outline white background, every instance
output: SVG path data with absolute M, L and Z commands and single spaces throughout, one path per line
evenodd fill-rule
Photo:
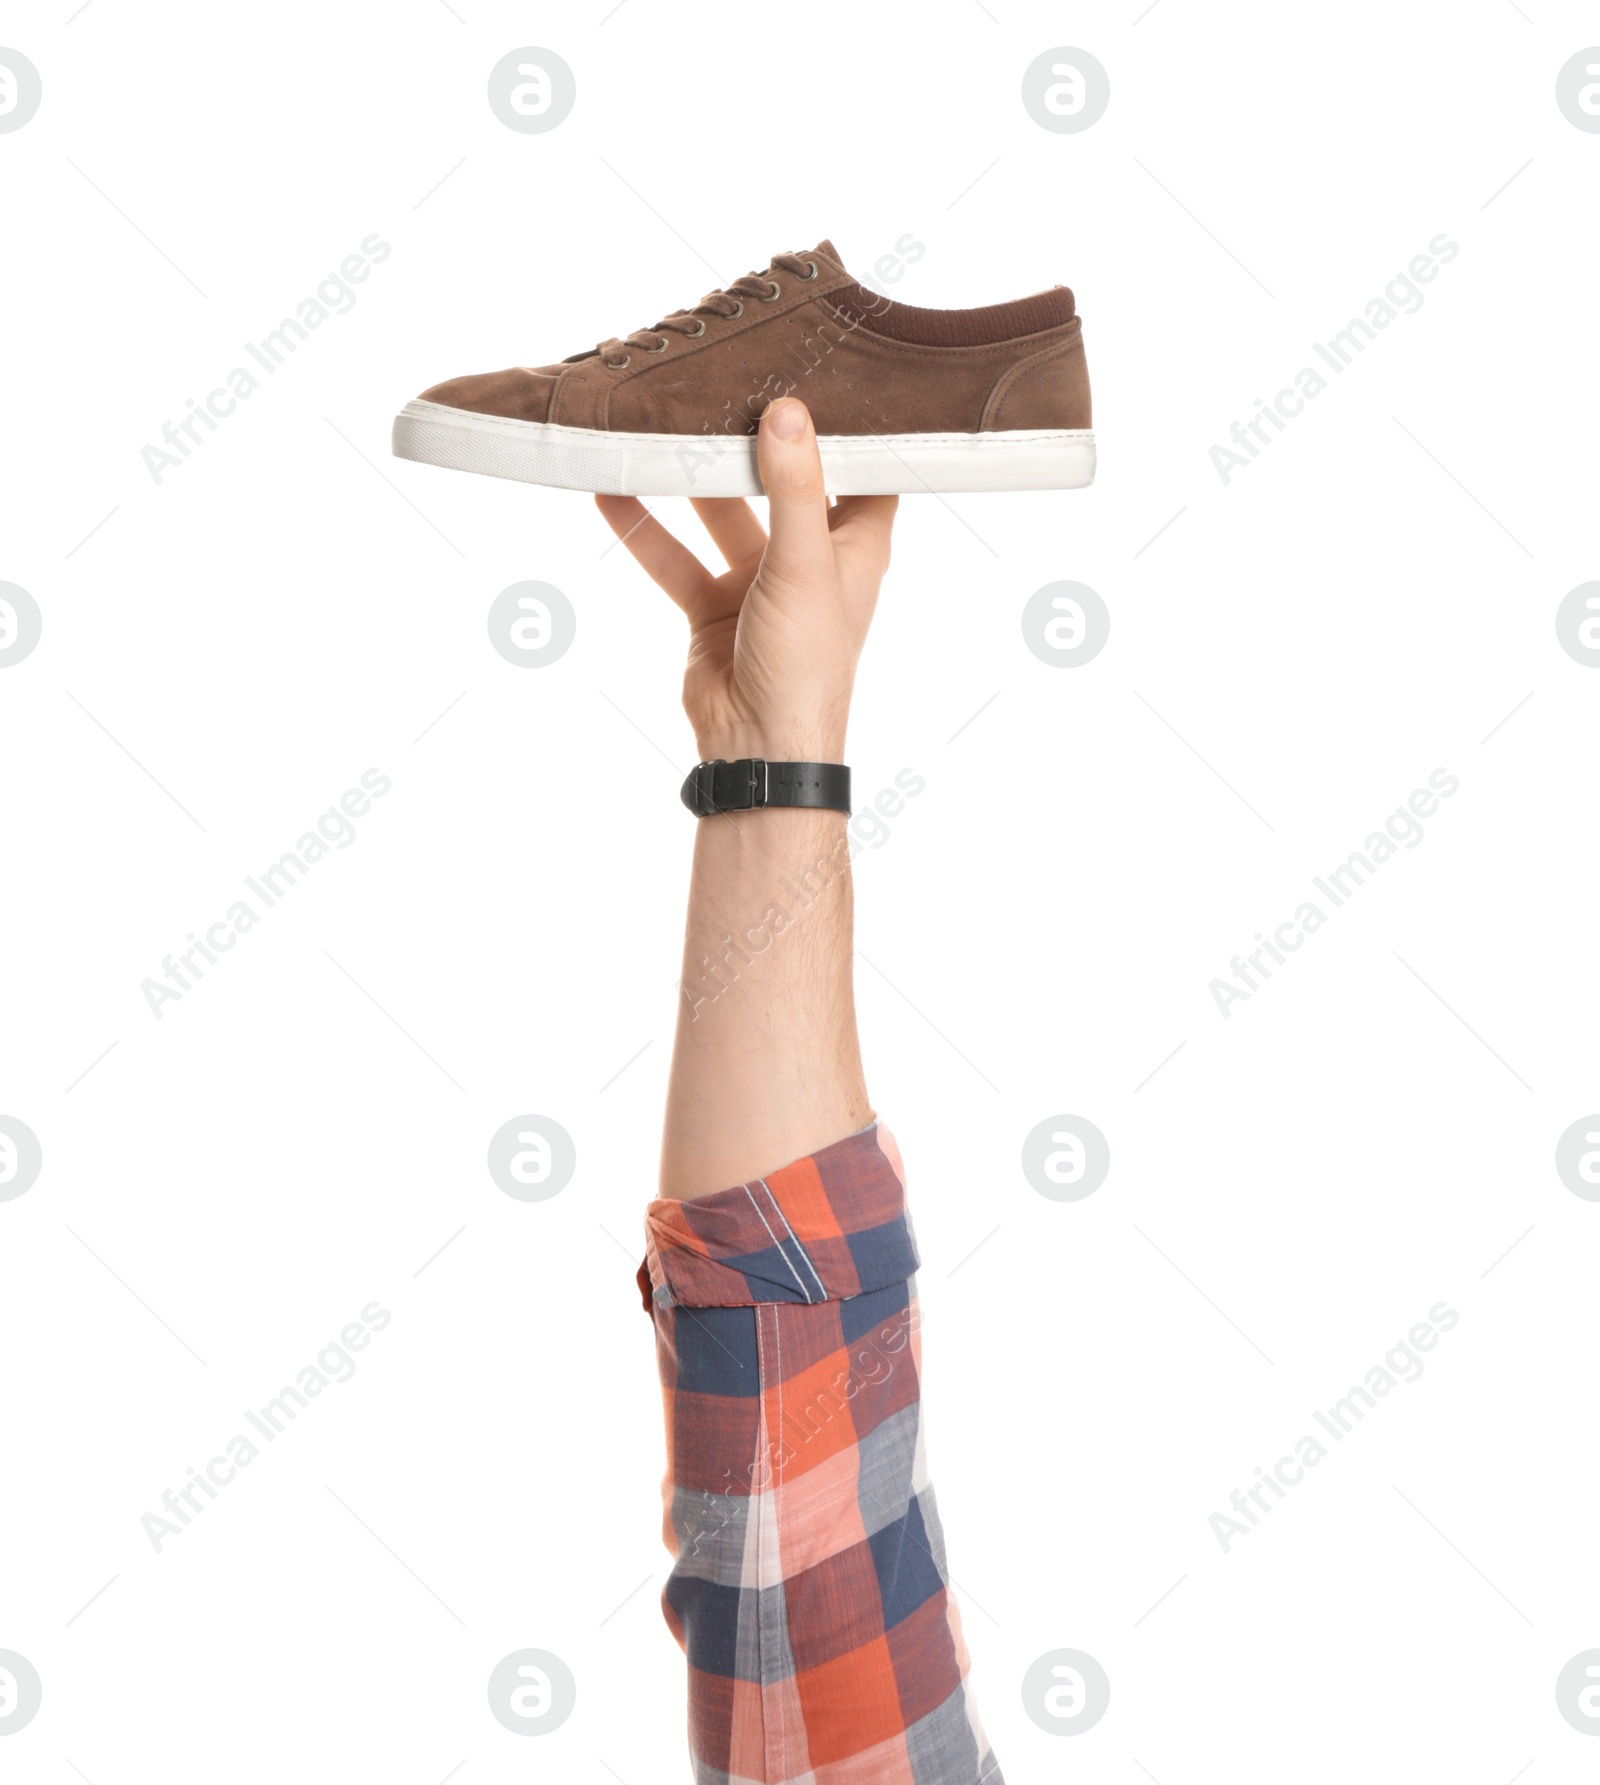
M 42 1712 L 0 1750 L 7 1780 L 649 1781 L 684 1777 L 682 1660 L 659 1615 L 661 1427 L 650 1331 L 632 1279 L 654 1174 L 691 826 L 675 799 L 693 744 L 676 704 L 683 628 L 582 498 L 390 460 L 392 411 L 442 377 L 570 354 L 828 233 L 861 278 L 908 232 L 926 249 L 889 295 L 949 307 L 1072 284 L 1085 320 L 1102 472 L 1086 494 L 907 499 L 851 731 L 858 794 L 912 767 L 928 785 L 858 862 L 859 1001 L 872 1095 L 905 1150 L 922 1250 L 930 1448 L 984 1716 L 1009 1780 L 1120 1780 L 1591 1779 L 1600 1751 L 1556 1712 L 1557 1670 L 1600 1639 L 1593 1424 L 1600 1210 L 1558 1180 L 1555 1141 L 1594 1108 L 1596 676 L 1558 648 L 1556 603 L 1596 571 L 1595 194 L 1600 145 L 1557 111 L 1556 70 L 1600 35 L 1600 11 L 1572 0 L 1320 8 L 1186 1 L 824 8 L 456 3 L 256 8 L 60 0 L 0 8 L 0 37 L 40 67 L 43 107 L 0 147 L 5 361 L 0 568 L 44 613 L 39 649 L 0 677 L 5 926 L 0 1108 L 40 1136 L 43 1174 L 0 1214 L 1 1640 L 43 1676 Z M 375 765 L 394 783 L 338 849 L 157 1021 L 139 984 Z M 1259 993 L 1221 1018 L 1207 984 L 1443 766 L 1461 790 Z M 373 1299 L 393 1313 L 350 1381 L 331 1389 L 158 1556 L 139 1525 Z M 1207 1522 L 1442 1299 L 1460 1325 L 1257 1530 L 1224 1553 Z M 157 486 L 139 454 L 373 231 L 394 250 L 338 315 Z M 1442 231 L 1461 247 L 1425 296 L 1226 487 L 1207 455 Z M 523 578 L 556 583 L 578 611 L 575 646 L 548 670 L 515 669 L 489 647 L 487 604 Z M 549 1203 L 512 1202 L 485 1170 L 488 1136 L 520 1112 L 554 1117 L 577 1142 L 576 1177 Z M 519 45 L 551 47 L 575 70 L 577 107 L 551 134 L 515 135 L 489 112 L 487 70 Z M 1084 1203 L 1046 1202 L 1021 1176 L 1022 1138 L 1056 1112 L 1092 1119 L 1111 1143 L 1111 1175 Z M 1081 670 L 1039 663 L 1018 629 L 1027 596 L 1062 577 L 1091 584 L 1112 612 L 1110 645 Z M 528 1645 L 558 1652 L 579 1681 L 570 1722 L 523 1742 L 487 1712 L 490 1667 Z M 1021 71 L 1055 45 L 1082 45 L 1110 71 L 1111 106 L 1090 131 L 1052 135 L 1023 110 Z M 1022 1673 L 1053 1647 L 1091 1652 L 1111 1676 L 1109 1714 L 1067 1743 L 1023 1715 Z

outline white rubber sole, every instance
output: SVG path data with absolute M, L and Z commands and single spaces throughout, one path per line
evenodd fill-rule
M 407 403 L 393 423 L 392 449 L 399 458 L 554 487 L 635 496 L 749 496 L 762 494 L 753 436 L 669 435 L 603 431 L 485 415 L 417 399 Z M 826 483 L 831 494 L 1006 491 L 1083 488 L 1093 482 L 1097 461 L 1091 430 L 1018 430 L 968 433 L 822 436 L 819 441 Z

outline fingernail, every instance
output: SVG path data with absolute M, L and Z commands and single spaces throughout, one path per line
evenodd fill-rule
M 793 439 L 803 432 L 806 418 L 804 406 L 796 400 L 782 400 L 771 407 L 768 412 L 768 427 L 774 436 L 781 439 Z

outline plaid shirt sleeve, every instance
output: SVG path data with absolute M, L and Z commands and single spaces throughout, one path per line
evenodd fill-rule
M 654 1200 L 646 1213 L 647 1256 L 638 1280 L 655 1328 L 667 1437 L 664 1538 L 674 1560 L 662 1598 L 665 1620 L 688 1657 L 690 1754 L 697 1785 L 1003 1785 L 968 1683 L 969 1668 L 925 1456 L 920 1409 L 920 1340 L 914 1276 L 918 1263 L 898 1148 L 878 1124 L 766 1176 L 692 1201 Z

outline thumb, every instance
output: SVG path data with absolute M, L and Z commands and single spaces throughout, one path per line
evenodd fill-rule
M 760 420 L 757 443 L 758 466 L 769 503 L 770 542 L 766 559 L 774 574 L 797 583 L 824 567 L 831 558 L 827 497 L 815 432 L 806 406 L 797 398 L 783 398 L 768 406 Z

